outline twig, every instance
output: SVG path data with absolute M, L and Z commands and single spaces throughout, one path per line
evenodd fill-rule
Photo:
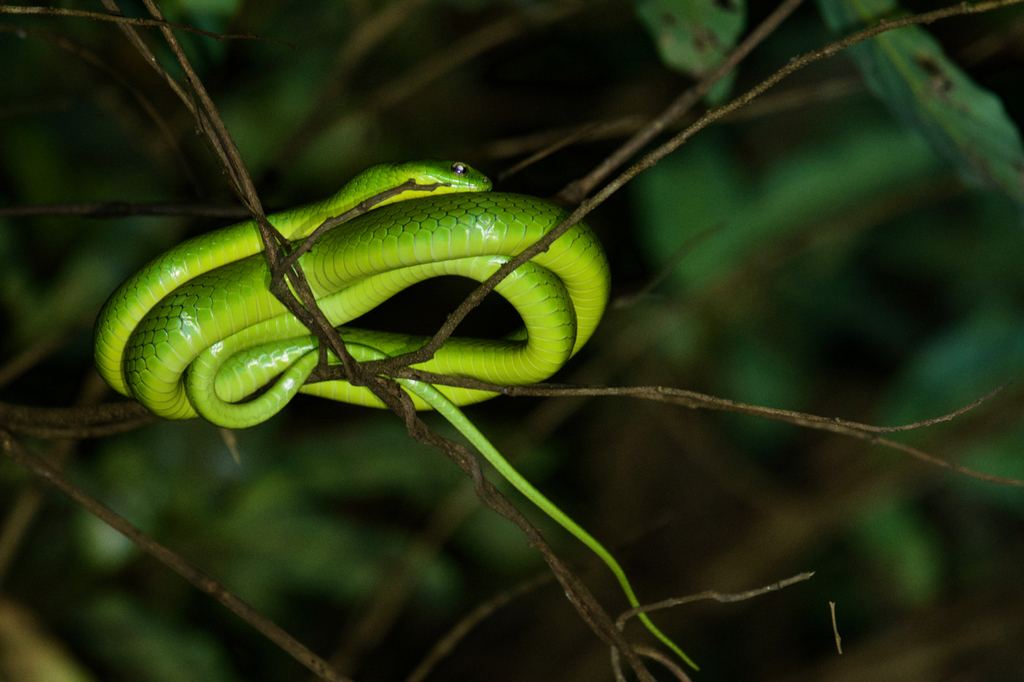
M 14 500 L 0 526 L 0 587 L 4 583 L 4 578 L 21 543 L 36 517 L 44 499 L 45 487 L 41 480 L 37 479 L 29 485 L 25 486 Z M 61 472 L 75 452 L 78 442 L 72 439 L 56 439 L 48 445 L 45 460 L 56 470 Z M 93 404 L 110 390 L 97 373 L 91 373 L 86 377 L 75 400 L 76 405 L 84 406 Z
M 643 605 L 624 612 L 616 620 L 616 625 L 621 631 L 628 619 L 642 613 L 647 613 L 657 610 L 674 607 L 701 600 L 714 600 L 724 603 L 729 603 L 746 600 L 771 592 L 777 591 L 796 583 L 810 579 L 815 572 L 805 572 L 766 586 L 738 593 L 723 593 L 715 591 L 707 591 L 679 598 L 675 598 L 648 605 Z M 617 651 L 611 650 L 612 664 L 617 680 L 626 682 L 622 673 Z M 681 680 L 689 680 L 688 676 L 677 666 L 669 665 L 670 670 Z M 662 663 L 666 662 L 658 658 Z
M 725 227 L 725 223 L 718 223 L 693 235 L 687 239 L 666 258 L 659 272 L 653 277 L 638 291 L 632 294 L 620 296 L 609 303 L 609 309 L 614 310 L 632 307 L 645 298 L 674 272 L 677 265 L 698 246 L 707 239 L 720 233 Z
M 11 432 L 21 435 L 44 439 L 82 439 L 101 438 L 128 432 L 161 421 L 161 417 L 149 413 L 144 416 L 137 418 L 104 425 L 67 427 L 55 426 L 41 426 L 25 423 L 2 423 L 2 426 Z
M 464 378 L 458 379 L 419 370 L 398 370 L 394 376 L 414 379 L 430 383 L 485 390 L 512 396 L 564 397 L 575 396 L 624 396 L 683 405 L 692 409 L 710 409 L 776 420 L 818 430 L 822 430 L 852 437 L 908 454 L 926 463 L 983 481 L 1016 487 L 1024 487 L 1024 480 L 991 475 L 940 459 L 916 448 L 881 437 L 876 434 L 906 431 L 948 421 L 980 405 L 1005 388 L 1005 384 L 979 399 L 950 413 L 911 424 L 883 427 L 788 410 L 752 405 L 683 389 L 657 386 L 589 388 L 550 384 L 537 384 L 525 386 L 500 386 Z
M 208 127 L 208 122 L 202 121 L 203 116 L 196 108 L 193 101 L 179 84 L 160 64 L 156 57 L 139 35 L 129 23 L 123 22 L 118 22 L 118 27 L 143 58 L 167 84 L 189 110 L 199 121 L 201 129 L 205 131 Z M 115 0 L 102 0 L 104 6 L 113 17 L 124 17 Z
M 634 648 L 638 654 L 659 662 L 665 667 L 681 682 L 692 682 L 690 677 L 676 661 L 659 650 L 644 646 L 635 646 Z M 612 649 L 612 665 L 614 674 L 617 682 L 627 682 L 626 678 L 621 669 L 621 664 L 617 651 Z
M 129 402 L 109 403 L 87 407 L 45 408 L 10 404 L 0 402 L 0 425 L 11 430 L 17 430 L 10 425 L 16 424 L 63 427 L 88 426 L 128 421 L 152 414 L 138 402 Z
M 646 118 L 633 114 L 605 120 L 585 122 L 571 126 L 528 133 L 514 137 L 494 140 L 481 146 L 478 151 L 480 156 L 497 159 L 501 159 L 520 156 L 525 153 L 550 147 L 561 146 L 560 141 L 566 138 L 583 141 L 594 141 L 603 139 L 622 137 L 639 129 L 645 124 Z M 581 130 L 591 131 L 582 137 L 577 136 Z M 504 171 L 498 178 L 508 177 L 508 171 Z
M 683 405 L 692 408 L 712 409 L 778 420 L 800 426 L 841 434 L 908 454 L 926 463 L 986 482 L 1015 487 L 1024 487 L 1024 480 L 995 476 L 937 458 L 923 451 L 908 445 L 880 437 L 875 434 L 890 431 L 902 431 L 947 421 L 975 407 L 999 391 L 1002 387 L 973 403 L 948 414 L 913 424 L 894 427 L 879 427 L 853 422 L 792 411 L 761 407 L 719 398 L 681 389 L 648 386 L 625 388 L 575 389 L 567 393 L 559 389 L 550 389 L 558 393 L 532 387 L 508 387 L 508 395 L 622 395 Z
M 544 573 L 523 581 L 493 598 L 478 605 L 435 643 L 431 649 L 404 682 L 422 682 L 430 672 L 441 660 L 450 655 L 459 643 L 481 622 L 512 601 L 550 582 L 554 577 L 552 573 Z M 634 651 L 644 656 L 642 648 L 634 645 Z
M 716 591 L 706 591 L 678 598 L 674 598 L 651 604 L 641 606 L 623 612 L 616 620 L 616 624 L 621 629 L 627 620 L 640 614 L 674 607 L 702 600 L 713 600 L 723 603 L 731 603 L 746 600 L 783 589 L 797 583 L 810 579 L 816 572 L 804 572 L 762 587 L 737 593 L 724 593 Z
M 96 21 L 114 22 L 134 26 L 168 28 L 181 30 L 217 40 L 256 40 L 284 45 L 294 49 L 295 45 L 284 41 L 251 34 L 223 34 L 207 31 L 193 26 L 180 24 L 159 19 L 150 19 L 130 17 L 88 11 L 63 8 L 27 6 L 17 6 L 0 4 L 0 13 L 27 15 L 47 15 L 90 19 Z
M 658 116 L 626 142 L 583 178 L 567 185 L 558 195 L 560 202 L 570 205 L 578 203 L 610 174 L 643 148 L 670 125 L 684 115 L 759 44 L 767 38 L 804 0 L 785 0 L 734 49 L 724 61 L 702 77 L 696 85 L 686 91 L 675 100 Z
M 550 129 L 492 141 L 478 147 L 480 156 L 498 159 L 522 156 L 527 153 L 532 153 L 529 159 L 515 164 L 512 168 L 499 173 L 496 178 L 500 181 L 569 144 L 616 138 L 635 134 L 649 124 L 649 119 L 636 113 L 602 121 L 585 122 L 574 126 Z M 864 91 L 863 80 L 857 75 L 852 74 L 794 87 L 770 94 L 766 93 L 740 110 L 734 111 L 719 122 L 731 122 L 761 118 L 816 103 L 835 101 Z M 665 129 L 683 129 L 682 121 L 694 115 L 681 115 Z
M 236 205 L 228 206 L 209 206 L 198 204 L 172 204 L 157 202 L 102 201 L 98 202 L 59 204 L 43 204 L 0 207 L 0 217 L 74 216 L 87 218 L 106 219 L 130 216 L 179 216 L 234 219 L 245 219 L 251 216 L 247 210 Z
M 45 41 L 74 56 L 128 92 L 153 123 L 159 132 L 159 137 L 172 153 L 182 173 L 198 193 L 200 184 L 195 174 L 189 165 L 177 138 L 165 118 L 154 103 L 134 84 L 127 79 L 120 71 L 109 64 L 95 52 L 67 38 L 36 29 L 18 26 L 0 26 L 0 31 L 15 31 L 24 35 Z M 3 207 L 0 211 L 0 215 L 37 215 L 31 212 L 31 207 Z M 29 212 L 21 213 L 27 208 Z
M 496 180 L 500 183 L 543 159 L 584 139 L 591 139 L 600 135 L 603 131 L 605 124 L 598 122 L 581 125 L 567 134 L 559 137 L 546 146 L 501 172 L 497 175 Z
M 416 65 L 400 76 L 376 88 L 368 97 L 367 108 L 373 111 L 383 111 L 407 99 L 444 75 L 481 54 L 518 37 L 528 30 L 564 19 L 584 9 L 587 5 L 583 2 L 556 0 L 531 7 L 529 12 L 516 13 L 484 26 L 437 53 L 420 59 Z M 338 125 L 326 115 L 327 102 L 318 105 L 314 112 L 284 144 L 273 165 L 280 165 L 300 155 L 326 124 Z M 387 18 L 380 28 L 390 30 L 390 23 L 403 19 L 416 7 L 416 2 L 399 3 L 395 16 Z M 329 81 L 331 89 L 341 87 Z M 339 72 L 338 78 L 345 74 Z
M 282 145 L 270 167 L 279 168 L 301 153 L 313 142 L 324 126 L 330 125 L 330 108 L 340 97 L 357 65 L 373 47 L 378 44 L 424 4 L 427 0 L 399 0 L 385 6 L 372 16 L 358 24 L 352 36 L 347 39 L 339 50 L 331 73 L 323 82 L 316 100 L 296 129 Z
M 879 437 L 880 433 L 901 432 L 949 421 L 977 407 L 1005 388 L 1001 386 L 982 398 L 949 413 L 910 424 L 882 427 L 806 413 L 747 404 L 688 390 L 656 386 L 588 388 L 549 384 L 537 384 L 526 386 L 503 386 L 416 370 L 398 370 L 394 376 L 430 383 L 485 390 L 512 396 L 562 397 L 579 396 L 623 396 L 683 405 L 692 409 L 710 409 L 781 421 L 808 428 L 833 432 L 906 453 L 924 462 L 984 481 L 1017 487 L 1024 487 L 1024 480 L 1006 478 L 987 474 L 940 459 L 907 445 Z M 57 437 L 90 438 L 122 432 L 159 420 L 137 402 L 108 404 L 90 408 L 37 408 L 0 403 L 0 425 L 14 432 L 50 438 Z M 360 369 L 369 363 L 358 363 Z M 375 386 L 372 380 L 367 387 Z
M 422 568 L 440 554 L 445 543 L 480 506 L 472 486 L 468 480 L 461 480 L 436 507 L 424 527 L 401 557 L 384 571 L 384 577 L 378 582 L 369 598 L 340 635 L 338 649 L 330 658 L 331 663 L 343 671 L 354 670 L 361 656 L 387 636 L 400 616 L 422 575 Z M 549 580 L 554 579 L 550 572 L 543 573 Z
M 409 97 L 454 68 L 491 49 L 518 37 L 530 29 L 563 20 L 585 9 L 587 2 L 569 2 L 558 0 L 537 5 L 529 11 L 511 15 L 474 31 L 437 54 L 422 60 L 402 76 L 380 87 L 370 96 L 369 109 L 380 110 L 389 108 Z
M 908 424 L 893 426 L 877 426 L 846 420 L 793 411 L 748 404 L 688 390 L 659 386 L 580 388 L 543 384 L 504 387 L 503 392 L 508 395 L 551 396 L 626 396 L 684 404 L 690 407 L 712 409 L 755 416 L 814 427 L 822 426 L 853 429 L 869 434 L 908 431 L 949 421 L 979 406 L 1006 388 L 1011 382 L 1007 382 L 984 396 L 947 414 Z M 488 385 L 492 391 L 497 387 Z
M 487 505 L 520 528 L 527 536 L 531 545 L 540 551 L 577 612 L 599 638 L 610 646 L 620 649 L 636 675 L 644 682 L 653 682 L 653 678 L 621 633 L 588 589 L 554 552 L 546 542 L 540 531 L 529 523 L 508 499 L 501 494 L 483 474 L 478 461 L 466 448 L 442 437 L 427 426 L 417 414 L 408 395 L 392 381 L 378 378 L 368 386 L 391 410 L 404 419 L 410 436 L 416 440 L 439 449 L 468 475 L 479 498 Z
M 830 611 L 835 643 L 839 654 L 842 655 L 841 638 L 838 632 L 836 619 L 835 606 L 835 602 L 829 600 Z
M 331 682 L 351 682 L 281 628 L 226 589 L 223 585 L 201 572 L 178 555 L 142 532 L 128 521 L 77 487 L 51 466 L 27 452 L 6 430 L 0 430 L 0 446 L 8 456 L 48 481 L 102 521 L 119 532 L 145 552 L 153 556 L 207 595 L 211 596 L 298 660 L 310 670 Z

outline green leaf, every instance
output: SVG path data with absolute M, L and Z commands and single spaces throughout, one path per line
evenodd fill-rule
M 850 48 L 849 53 L 862 73 L 870 89 L 906 124 L 920 132 L 934 149 L 951 163 L 960 177 L 972 185 L 1003 191 L 1020 204 L 1024 204 L 1024 151 L 1019 130 L 1007 115 L 1001 101 L 995 94 L 980 86 L 946 56 L 937 41 L 920 26 L 911 26 L 885 33 Z M 899 6 L 886 0 L 818 0 L 829 27 L 838 32 L 850 32 L 875 23 L 881 18 L 900 11 Z
M 82 626 L 79 630 L 91 646 L 92 653 L 112 670 L 120 673 L 115 679 L 130 679 L 142 682 L 168 682 L 184 680 L 200 680 L 204 682 L 232 682 L 236 679 L 224 650 L 214 636 L 198 631 L 123 596 L 111 594 L 98 597 L 79 615 Z
M 645 25 L 656 45 L 662 60 L 669 67 L 697 78 L 721 63 L 733 47 L 745 24 L 746 8 L 744 0 L 636 0 L 635 7 L 637 15 Z M 708 96 L 709 101 L 720 102 L 726 97 L 731 88 L 735 72 L 718 82 Z
M 218 521 L 210 528 L 206 541 L 214 540 L 206 561 L 226 585 L 244 595 L 247 602 L 268 613 L 281 613 L 287 609 L 286 595 L 299 593 L 327 597 L 339 603 L 350 603 L 365 597 L 383 578 L 408 546 L 401 533 L 371 527 L 298 501 L 282 500 L 280 505 L 260 510 L 241 509 Z
M 734 157 L 728 136 L 710 129 L 686 145 L 685 153 L 671 155 L 631 183 L 644 245 L 656 267 L 664 265 L 668 255 L 687 244 L 686 255 L 674 268 L 673 279 L 680 289 L 693 293 L 716 286 L 752 255 L 777 243 L 783 238 L 817 224 L 843 216 L 888 187 L 905 186 L 933 175 L 940 165 L 934 154 L 914 135 L 889 122 L 860 118 L 839 136 L 779 159 L 770 169 L 748 170 Z

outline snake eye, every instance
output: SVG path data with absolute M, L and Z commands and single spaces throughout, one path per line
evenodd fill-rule
M 457 175 L 464 175 L 467 173 L 468 169 L 466 165 L 460 162 L 452 163 L 451 171 Z

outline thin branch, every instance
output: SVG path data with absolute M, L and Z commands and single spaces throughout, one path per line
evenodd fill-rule
M 722 79 L 738 65 L 751 51 L 774 31 L 804 0 L 785 0 L 734 49 L 725 60 L 702 77 L 696 85 L 686 91 L 670 104 L 665 110 L 583 178 L 569 184 L 558 195 L 559 203 L 570 205 L 577 204 L 610 174 L 637 153 L 670 125 L 684 115 Z
M 451 654 L 461 641 L 484 620 L 511 602 L 549 583 L 555 577 L 549 571 L 523 581 L 509 589 L 480 604 L 475 608 L 440 638 L 407 678 L 404 682 L 422 682 L 439 662 Z M 641 647 L 634 646 L 635 652 L 642 653 Z
M 649 119 L 636 113 L 615 118 L 534 132 L 512 137 L 495 139 L 479 147 L 479 155 L 490 158 L 502 159 L 532 154 L 530 159 L 515 164 L 512 169 L 500 172 L 496 177 L 500 181 L 530 165 L 569 144 L 619 138 L 637 133 L 650 123 Z M 819 82 L 800 85 L 774 93 L 766 93 L 740 110 L 735 111 L 722 119 L 721 122 L 732 122 L 772 116 L 812 104 L 830 102 L 864 92 L 864 81 L 859 75 L 851 74 L 827 78 Z M 691 113 L 678 118 L 665 129 L 681 130 L 683 119 L 697 118 Z
M 594 138 L 606 133 L 607 124 L 598 121 L 578 126 L 567 134 L 560 136 L 542 148 L 498 174 L 496 180 L 500 183 L 538 162 L 580 141 Z M 616 125 L 616 122 L 611 122 L 611 125 Z
M 340 48 L 330 75 L 324 81 L 318 92 L 317 98 L 297 128 L 281 146 L 274 162 L 270 164 L 270 168 L 277 168 L 304 151 L 330 121 L 330 108 L 339 100 L 359 62 L 378 44 L 421 7 L 427 0 L 399 0 L 385 6 L 372 16 L 358 24 L 354 32 Z
M 193 95 L 197 98 L 201 108 L 195 107 L 194 112 L 203 112 L 195 117 L 203 130 L 207 139 L 213 142 L 219 152 L 218 156 L 232 180 L 232 187 L 252 213 L 257 221 L 265 217 L 253 184 L 245 168 L 242 158 L 205 87 L 194 70 L 172 30 L 162 25 L 161 32 L 182 70 Z M 147 10 L 157 19 L 163 22 L 164 18 L 154 0 L 143 0 Z M 185 101 L 194 101 L 183 90 L 179 96 Z M 104 0 L 105 3 L 113 0 Z
M 664 281 L 671 276 L 677 266 L 695 249 L 706 240 L 722 232 L 726 225 L 722 222 L 702 230 L 689 237 L 666 258 L 659 272 L 654 276 L 638 291 L 632 294 L 621 296 L 610 302 L 609 309 L 614 310 L 632 307 L 648 296 Z
M 171 152 L 185 178 L 198 190 L 200 185 L 185 156 L 177 139 L 170 126 L 155 104 L 117 69 L 110 65 L 95 52 L 67 38 L 36 29 L 17 26 L 1 25 L 0 31 L 15 32 L 44 41 L 78 58 L 84 63 L 128 92 L 145 114 L 154 124 L 162 141 Z M 0 210 L 0 215 L 34 215 L 31 211 L 32 207 L 5 207 Z M 19 212 L 27 208 L 27 213 Z
M 256 40 L 284 45 L 294 49 L 295 45 L 284 41 L 251 34 L 223 34 L 207 31 L 193 26 L 180 24 L 159 19 L 150 19 L 129 17 L 81 10 L 47 7 L 25 6 L 16 6 L 0 4 L 0 13 L 24 15 L 43 15 L 82 18 L 97 21 L 114 22 L 132 26 L 168 28 L 181 30 L 217 40 Z
M 17 405 L 0 402 L 0 425 L 11 430 L 16 430 L 15 424 L 21 424 L 39 426 L 88 426 L 129 421 L 152 414 L 137 401 L 110 403 L 87 407 L 47 408 Z
M 909 424 L 884 427 L 794 411 L 747 404 L 688 390 L 657 386 L 621 387 L 576 387 L 552 384 L 537 384 L 525 386 L 502 386 L 465 378 L 454 377 L 417 370 L 398 370 L 395 376 L 436 384 L 484 390 L 511 396 L 560 397 L 585 396 L 608 396 L 631 397 L 683 405 L 692 409 L 710 409 L 781 421 L 799 426 L 840 434 L 906 453 L 924 462 L 984 481 L 1016 487 L 1024 487 L 1024 481 L 987 474 L 940 459 L 916 448 L 880 437 L 876 434 L 908 431 L 952 420 L 979 406 L 1004 389 L 1007 383 L 978 399 L 949 413 Z M 108 404 L 90 408 L 37 408 L 0 403 L 0 425 L 14 432 L 51 438 L 56 437 L 90 438 L 129 430 L 159 420 L 137 402 Z M 366 384 L 372 390 L 381 378 Z M 360 369 L 370 363 L 357 363 Z
M 0 526 L 0 587 L 2 585 L 19 547 L 29 531 L 43 503 L 45 492 L 45 486 L 39 478 L 25 486 L 13 501 Z M 78 441 L 71 439 L 57 439 L 48 444 L 45 460 L 58 471 L 63 470 L 69 460 L 76 452 Z M 76 405 L 84 406 L 96 403 L 110 389 L 97 373 L 90 373 L 82 383 L 75 401 Z
M 984 396 L 950 413 L 908 424 L 893 426 L 877 426 L 835 418 L 825 417 L 812 414 L 748 404 L 688 390 L 658 386 L 581 388 L 544 384 L 504 387 L 503 393 L 513 396 L 625 396 L 684 404 L 693 408 L 712 409 L 766 418 L 796 424 L 805 424 L 814 428 L 821 426 L 830 427 L 834 426 L 858 430 L 867 434 L 909 431 L 951 420 L 979 406 L 1006 388 L 1011 382 L 1007 382 Z M 492 390 L 497 387 L 490 385 Z
M 519 12 L 490 23 L 465 36 L 444 49 L 420 59 L 414 66 L 400 76 L 376 88 L 368 97 L 367 110 L 383 111 L 407 99 L 441 77 L 477 56 L 500 45 L 514 40 L 529 30 L 562 20 L 586 8 L 587 3 L 567 0 L 556 0 L 531 7 L 529 11 Z M 299 128 L 283 145 L 272 166 L 278 166 L 298 156 L 312 143 L 325 127 L 337 125 L 337 121 L 328 116 L 325 102 Z M 401 4 L 394 16 L 382 21 L 380 29 L 391 30 L 390 22 L 404 20 L 406 13 L 416 9 L 416 2 Z M 332 89 L 340 86 L 328 80 L 328 88 Z
M 227 206 L 210 206 L 194 204 L 152 202 L 103 201 L 97 202 L 58 204 L 43 204 L 0 207 L 0 217 L 10 217 L 69 216 L 99 219 L 107 219 L 131 216 L 176 216 L 233 219 L 246 219 L 251 216 L 247 210 L 237 205 Z
M 565 19 L 585 9 L 588 3 L 557 0 L 532 7 L 529 12 L 516 13 L 481 28 L 459 40 L 443 51 L 419 61 L 417 65 L 402 76 L 378 88 L 370 97 L 369 107 L 374 110 L 387 109 L 406 99 L 458 66 L 489 50 L 515 39 L 529 30 Z
M 197 110 L 193 101 L 181 86 L 160 64 L 156 57 L 141 37 L 130 24 L 123 22 L 118 22 L 118 27 L 143 58 L 167 84 L 198 121 L 201 129 L 205 131 L 209 125 L 201 120 L 202 114 Z M 113 17 L 124 17 L 115 0 L 102 0 L 104 6 Z
M 82 439 L 101 438 L 128 432 L 163 420 L 162 418 L 146 411 L 146 415 L 109 424 L 89 426 L 41 426 L 29 423 L 10 422 L 6 424 L 0 420 L 0 425 L 11 432 L 21 435 L 44 439 Z
M 331 682 L 351 682 L 281 628 L 226 589 L 223 585 L 201 572 L 178 555 L 145 534 L 121 516 L 84 492 L 51 466 L 27 452 L 7 431 L 0 430 L 0 446 L 9 457 L 48 481 L 102 521 L 119 532 L 134 544 L 184 578 L 199 590 L 214 598 L 267 637 L 320 677 Z
M 682 667 L 677 664 L 675 660 L 660 650 L 644 646 L 634 646 L 635 649 L 639 655 L 656 660 L 669 670 L 680 682 L 692 682 L 692 680 Z M 614 656 L 615 661 L 613 668 L 617 681 L 622 682 L 626 682 L 625 677 L 622 672 L 621 666 L 618 662 L 617 652 Z
M 502 159 L 521 156 L 525 153 L 559 145 L 560 140 L 569 137 L 586 142 L 621 137 L 639 130 L 647 121 L 644 117 L 634 114 L 604 120 L 585 122 L 570 126 L 529 133 L 509 138 L 497 139 L 482 145 L 479 149 L 479 156 L 497 159 Z M 580 130 L 586 130 L 590 133 L 579 138 Z M 499 174 L 498 178 L 508 177 L 506 170 L 506 175 Z
M 0 427 L 13 433 L 47 439 L 81 439 L 103 437 L 133 430 L 162 420 L 139 403 L 133 401 L 66 408 L 46 408 L 0 403 Z
M 451 385 L 494 392 L 509 396 L 563 397 L 578 396 L 624 396 L 683 405 L 692 409 L 710 409 L 781 421 L 799 426 L 836 433 L 906 453 L 926 463 L 987 482 L 1016 487 L 1024 487 L 1024 480 L 1001 477 L 977 471 L 933 456 L 919 449 L 881 437 L 876 434 L 906 431 L 949 421 L 977 407 L 1005 388 L 1005 384 L 979 399 L 950 413 L 911 424 L 888 427 L 882 427 L 812 414 L 753 405 L 712 396 L 689 390 L 657 386 L 623 387 L 574 387 L 552 384 L 536 384 L 524 386 L 501 386 L 464 378 L 455 378 L 419 370 L 398 370 L 394 376 L 413 379 L 435 384 Z
M 341 633 L 337 651 L 328 659 L 342 671 L 354 670 L 363 654 L 380 643 L 393 629 L 421 578 L 424 567 L 441 553 L 445 544 L 451 537 L 481 505 L 469 480 L 461 480 L 436 506 L 429 518 L 403 555 L 384 571 L 384 576 L 375 586 L 372 593 Z M 551 572 L 543 572 L 547 579 L 554 580 Z
M 762 96 L 741 110 L 734 111 L 721 121 L 726 122 L 734 122 L 752 120 L 769 116 L 776 116 L 785 112 L 815 104 L 833 102 L 866 92 L 863 79 L 859 74 L 850 73 L 832 77 L 816 82 L 795 86 Z
M 390 380 L 379 378 L 367 386 L 392 411 L 404 419 L 410 436 L 416 440 L 439 449 L 468 475 L 479 498 L 487 505 L 520 528 L 527 536 L 531 545 L 540 551 L 577 612 L 599 638 L 607 644 L 620 650 L 635 673 L 644 682 L 655 682 L 640 659 L 589 590 L 555 553 L 545 541 L 540 531 L 529 523 L 508 499 L 502 495 L 484 475 L 477 459 L 464 447 L 442 437 L 424 423 L 415 410 L 409 396 Z
M 730 603 L 747 600 L 772 592 L 776 592 L 799 582 L 809 580 L 816 572 L 804 572 L 762 587 L 737 593 L 724 593 L 716 591 L 706 591 L 683 597 L 670 599 L 651 604 L 643 605 L 623 612 L 616 620 L 617 627 L 623 628 L 627 620 L 642 613 L 649 613 L 690 603 L 703 600 L 713 600 L 723 603 Z
M 829 601 L 830 612 L 834 638 L 837 650 L 840 655 L 842 654 L 841 642 L 841 638 L 838 632 L 835 609 L 836 602 Z
M 805 572 L 763 587 L 739 593 L 722 593 L 715 591 L 707 591 L 685 597 L 669 599 L 653 604 L 640 606 L 624 612 L 616 620 L 616 626 L 622 631 L 627 620 L 642 613 L 649 613 L 656 610 L 670 608 L 701 600 L 713 599 L 723 603 L 728 603 L 746 600 L 771 592 L 777 591 L 796 583 L 810 579 L 815 572 Z M 685 682 L 691 679 L 672 661 L 668 661 L 659 654 L 652 657 L 666 665 L 677 678 Z M 618 652 L 613 649 L 611 653 L 612 666 L 618 682 L 626 682 L 621 670 Z M 645 655 L 651 655 L 645 651 Z
M 529 158 L 496 175 L 499 182 L 522 170 L 526 167 L 571 144 L 619 138 L 637 133 L 649 124 L 649 119 L 636 113 L 608 120 L 585 122 L 573 126 L 550 129 L 492 141 L 478 147 L 480 156 L 497 159 L 502 159 L 532 154 Z M 745 107 L 726 116 L 719 122 L 732 122 L 774 116 L 784 112 L 813 104 L 830 102 L 864 92 L 863 79 L 854 73 L 790 88 L 774 93 L 766 93 Z M 685 119 L 697 120 L 691 113 L 680 117 L 667 126 L 666 130 L 681 130 Z
M 647 387 L 576 389 L 566 392 L 561 388 L 508 387 L 507 395 L 622 395 L 683 405 L 692 408 L 711 409 L 772 419 L 810 428 L 844 435 L 908 454 L 926 463 L 986 482 L 1015 487 L 1024 487 L 1024 480 L 991 475 L 941 459 L 908 445 L 880 437 L 875 434 L 893 431 L 903 431 L 949 420 L 979 405 L 1001 389 L 997 389 L 985 397 L 951 413 L 910 425 L 894 427 L 879 427 L 799 412 L 762 407 L 714 397 L 687 390 L 653 386 Z

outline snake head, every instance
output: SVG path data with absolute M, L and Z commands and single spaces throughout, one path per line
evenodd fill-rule
M 431 192 L 435 194 L 461 192 L 485 192 L 490 190 L 492 186 L 490 179 L 480 172 L 467 164 L 459 161 L 435 160 L 423 160 L 401 164 L 402 170 L 407 173 L 409 178 L 415 181 L 417 185 L 435 185 L 439 186 Z

